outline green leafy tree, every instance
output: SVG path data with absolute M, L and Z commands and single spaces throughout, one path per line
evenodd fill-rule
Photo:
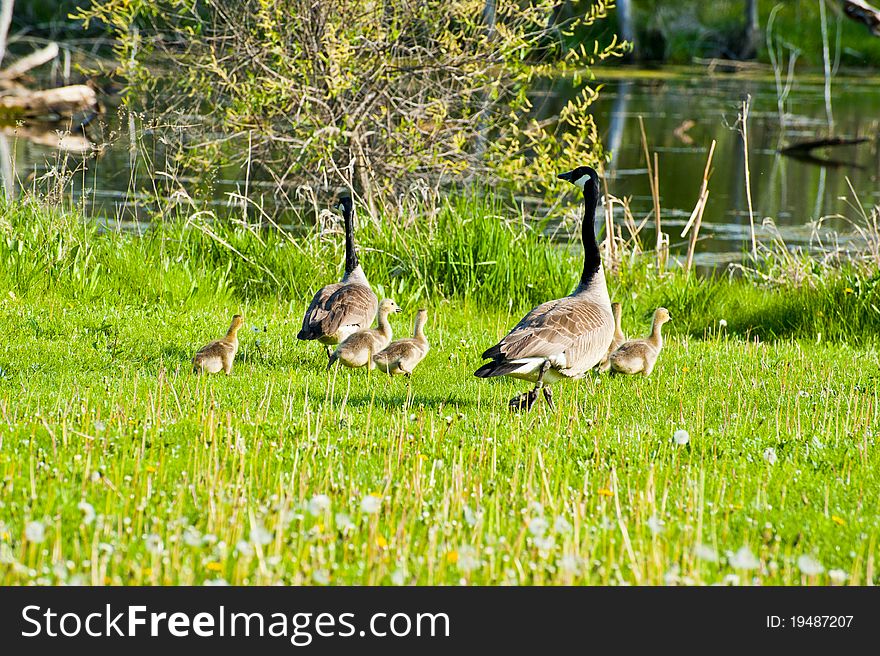
M 587 109 L 597 93 L 588 83 L 590 64 L 623 53 L 625 46 L 615 40 L 601 49 L 596 43 L 578 43 L 572 38 L 584 27 L 604 18 L 611 2 L 598 0 L 578 15 L 559 20 L 558 0 L 509 1 L 487 0 L 98 0 L 78 16 L 87 22 L 99 20 L 111 27 L 117 39 L 121 74 L 127 81 L 129 102 L 160 114 L 165 125 L 176 125 L 186 138 L 177 156 L 184 168 L 203 169 L 248 160 L 275 181 L 278 190 L 306 184 L 316 187 L 346 185 L 355 188 L 372 203 L 395 194 L 418 177 L 430 182 L 461 181 L 481 173 L 544 184 L 559 167 L 598 161 L 602 154 L 594 123 Z M 572 74 L 580 91 L 554 116 L 536 117 L 529 94 L 536 76 Z

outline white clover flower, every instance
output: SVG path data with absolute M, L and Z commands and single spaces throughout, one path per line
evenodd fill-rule
M 713 563 L 718 562 L 719 558 L 717 551 L 708 545 L 698 545 L 695 549 L 695 556 L 700 560 Z
M 777 460 L 777 455 L 773 447 L 769 447 L 764 450 L 763 455 L 764 460 L 766 460 L 769 464 L 774 465 Z
M 797 566 L 804 575 L 809 576 L 816 576 L 824 572 L 824 568 L 818 560 L 808 555 L 805 554 L 798 557 L 797 562 Z
M 833 584 L 838 585 L 842 585 L 847 581 L 848 577 L 847 573 L 840 569 L 830 569 L 828 573 L 829 578 Z
M 557 516 L 554 522 L 554 532 L 565 535 L 571 533 L 572 529 L 572 525 L 561 515 Z
M 161 554 L 163 550 L 163 542 L 159 535 L 155 534 L 148 534 L 145 539 L 145 546 L 148 552 L 155 554 Z
M 528 523 L 528 530 L 534 537 L 539 538 L 544 535 L 548 528 L 548 523 L 543 517 L 537 517 L 532 519 Z
M 78 504 L 77 508 L 83 513 L 83 517 L 82 521 L 84 525 L 89 525 L 95 520 L 96 514 L 94 507 L 89 503 L 84 500 Z
M 347 514 L 343 513 L 337 513 L 335 516 L 335 522 L 337 529 L 344 532 L 352 530 L 355 528 L 355 524 Z
M 257 545 L 268 545 L 272 540 L 272 533 L 261 524 L 258 524 L 251 529 L 249 536 L 251 543 Z
M 689 444 L 690 436 L 687 430 L 680 429 L 675 431 L 673 435 L 673 439 L 676 445 L 683 446 Z
M 759 561 L 747 546 L 743 546 L 734 554 L 730 554 L 728 557 L 728 561 L 731 566 L 737 569 L 748 570 L 752 570 L 757 569 L 760 565 Z
M 463 546 L 458 551 L 457 567 L 464 572 L 470 572 L 482 566 L 482 562 L 474 548 L 470 546 Z
M 25 537 L 29 542 L 38 543 L 42 543 L 45 539 L 45 528 L 44 524 L 38 521 L 31 521 L 26 525 L 25 532 Z
M 664 522 L 660 518 L 653 514 L 647 521 L 646 523 L 651 533 L 655 535 L 661 533 L 664 529 Z
M 322 515 L 331 508 L 331 502 L 330 497 L 322 493 L 314 496 L 309 500 L 307 508 L 310 514 L 315 517 Z
M 364 495 L 360 505 L 361 511 L 367 514 L 374 514 L 378 513 L 381 507 L 381 499 L 373 494 Z

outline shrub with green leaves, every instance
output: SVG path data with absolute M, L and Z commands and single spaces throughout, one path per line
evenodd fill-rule
M 557 16 L 555 0 L 497 3 L 492 0 L 379 0 L 369 3 L 331 0 L 100 0 L 79 15 L 87 23 L 97 19 L 112 27 L 119 44 L 120 73 L 127 79 L 130 103 L 143 103 L 182 138 L 176 157 L 184 169 L 206 172 L 227 164 L 248 162 L 255 172 L 275 182 L 279 194 L 304 183 L 313 187 L 354 186 L 374 209 L 377 199 L 388 199 L 418 177 L 436 183 L 464 181 L 484 172 L 523 183 L 552 178 L 560 165 L 595 163 L 602 155 L 595 124 L 586 110 L 595 97 L 587 67 L 596 61 L 621 54 L 625 47 L 614 38 L 608 46 L 571 41 L 578 29 L 605 18 L 610 1 L 600 0 L 575 18 Z M 580 92 L 549 116 L 538 116 L 529 94 L 535 76 L 575 74 Z

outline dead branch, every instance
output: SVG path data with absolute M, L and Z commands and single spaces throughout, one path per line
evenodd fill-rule
M 9 119 L 32 118 L 68 117 L 79 112 L 99 112 L 99 107 L 95 91 L 87 85 L 73 85 L 40 91 L 30 91 L 17 88 L 13 94 L 0 97 L 0 116 Z
M 19 59 L 10 66 L 0 72 L 0 79 L 5 80 L 11 80 L 19 77 L 28 71 L 51 61 L 57 57 L 59 53 L 59 48 L 57 44 L 53 42 L 45 47 L 35 51 Z
M 864 24 L 871 32 L 874 36 L 880 36 L 880 10 L 870 5 L 862 0 L 842 0 L 844 13 L 851 19 L 857 22 Z

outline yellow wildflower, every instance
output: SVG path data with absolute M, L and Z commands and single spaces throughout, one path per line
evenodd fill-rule
M 459 553 L 455 549 L 446 553 L 446 560 L 449 564 L 453 564 L 457 563 L 459 559 Z
M 613 496 L 613 492 L 609 489 L 604 488 L 600 488 L 597 493 L 601 496 L 609 497 Z
M 213 572 L 219 572 L 223 570 L 223 565 L 218 562 L 210 562 L 206 564 L 206 569 Z
M 831 519 L 832 521 L 840 526 L 844 526 L 845 524 L 846 523 L 844 519 L 838 516 L 832 514 Z

